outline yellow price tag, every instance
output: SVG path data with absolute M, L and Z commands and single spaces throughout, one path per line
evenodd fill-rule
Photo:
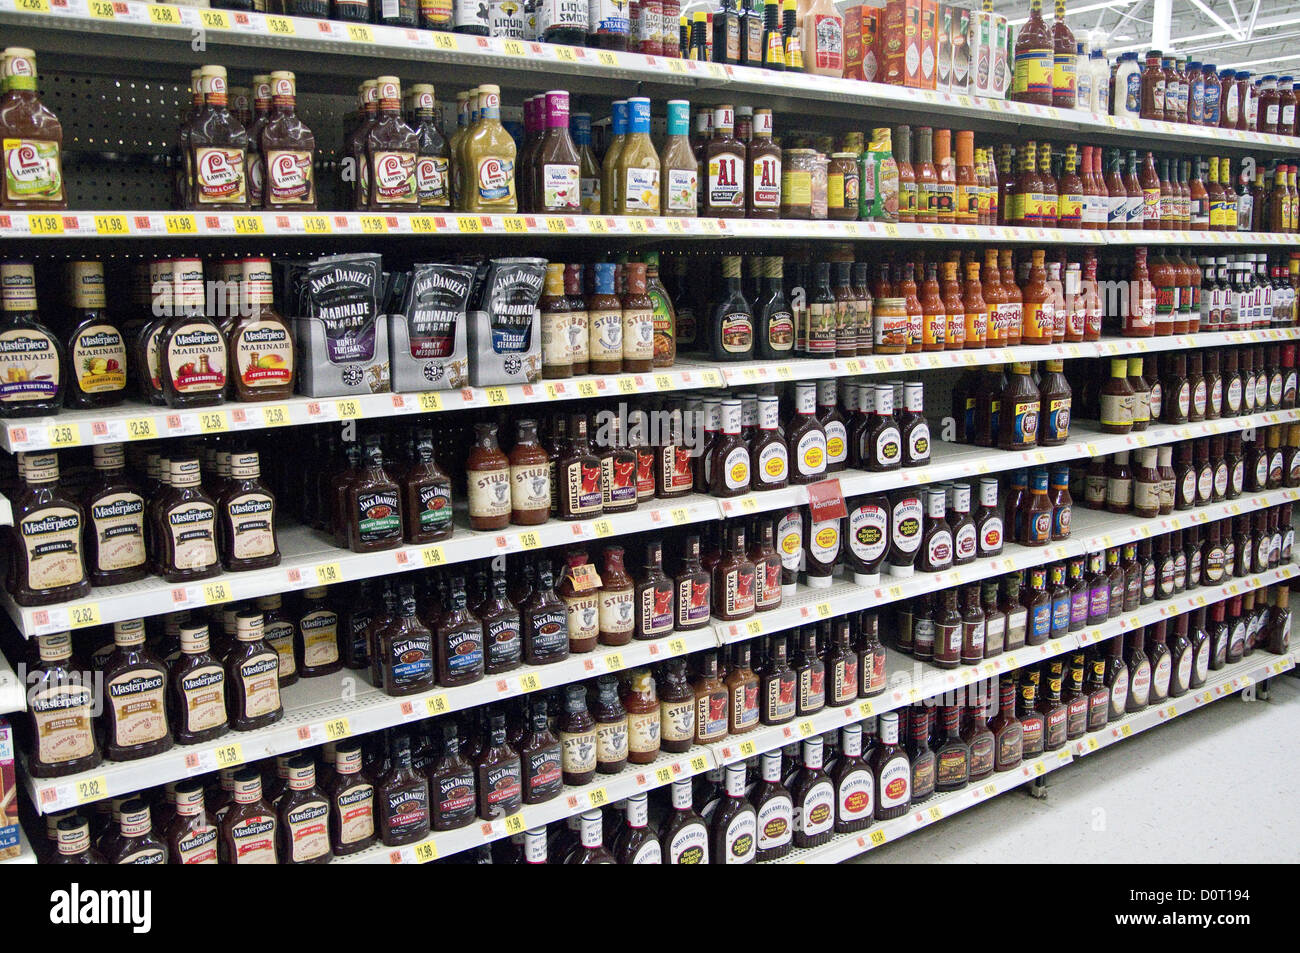
M 613 526 L 608 519 L 599 519 L 593 524 L 597 537 L 605 537 L 613 534 Z
M 152 22 L 159 25 L 178 25 L 182 22 L 178 7 L 158 4 L 149 4 L 149 15 Z
M 790 379 L 792 375 L 792 371 L 790 367 L 786 365 L 782 365 L 777 368 L 777 376 L 782 379 Z
M 937 821 L 942 819 L 943 815 L 941 809 L 937 807 L 931 807 L 928 812 L 929 816 L 932 821 Z
M 381 216 L 361 216 L 360 223 L 362 232 L 366 234 L 382 234 L 388 232 L 388 227 L 386 219 Z
M 505 40 L 503 45 L 504 52 L 508 55 L 515 56 L 524 56 L 526 52 L 523 44 L 516 40 Z
M 668 767 L 661 767 L 656 769 L 655 776 L 657 780 L 661 784 L 667 784 L 671 782 L 672 778 L 672 770 Z
M 262 217 L 254 215 L 238 215 L 233 218 L 236 234 L 261 234 L 264 230 Z
M 486 395 L 490 406 L 503 406 L 509 404 L 509 395 L 504 387 L 496 386 L 486 388 Z
M 887 840 L 887 836 L 883 830 L 878 829 L 871 832 L 870 838 L 871 842 L 874 846 L 879 846 L 884 844 Z
M 668 222 L 669 231 L 676 233 L 685 233 L 685 226 L 683 222 L 676 218 L 670 218 Z M 669 61 L 673 63 L 677 61 Z
M 817 611 L 820 618 L 824 618 L 828 617 L 833 613 L 830 604 L 825 602 L 817 604 Z
M 540 544 L 539 538 L 535 532 L 529 531 L 520 534 L 518 538 L 521 546 L 525 549 L 530 549 L 537 548 Z
M 740 746 L 741 753 L 747 757 L 753 757 L 757 752 L 757 745 L 752 741 L 743 741 Z
M 603 50 L 598 52 L 597 59 L 603 65 L 612 67 L 617 65 L 617 58 L 612 52 Z
M 755 512 L 758 508 L 758 501 L 756 497 L 752 496 L 748 496 L 741 501 L 741 507 L 744 512 Z
M 325 723 L 324 730 L 327 739 L 334 741 L 348 737 L 351 733 L 348 719 L 345 717 L 340 717 L 332 720 Z
M 446 51 L 456 50 L 456 44 L 454 39 L 451 35 L 441 32 L 435 32 L 433 37 L 435 48 Z
M 992 795 L 996 793 L 997 789 L 995 784 L 989 783 L 984 786 L 983 790 L 986 795 Z
M 447 713 L 450 709 L 450 707 L 445 694 L 438 694 L 431 697 L 426 700 L 426 709 L 431 717 Z
M 482 222 L 479 218 L 471 216 L 459 216 L 457 219 L 457 225 L 459 232 L 466 233 L 480 234 L 483 230 Z
M 341 567 L 339 563 L 328 563 L 330 564 L 319 565 L 315 567 L 315 571 L 319 585 L 331 585 L 339 583 L 343 581 L 343 577 Z
M 106 235 L 127 235 L 129 230 L 125 215 L 95 215 L 95 222 L 97 234 Z
M 354 419 L 361 416 L 361 409 L 358 401 L 352 399 L 336 400 L 336 411 L 339 419 Z
M 603 218 L 595 217 L 591 217 L 588 221 L 589 232 L 603 234 L 608 232 L 608 226 L 606 222 Z
M 431 862 L 436 859 L 438 855 L 435 843 L 431 840 L 427 840 L 414 845 L 413 852 L 417 863 L 423 864 Z
M 622 655 L 616 652 L 605 656 L 604 660 L 607 671 L 617 671 L 623 669 L 625 665 Z
M 674 654 L 683 654 L 686 650 L 686 645 L 685 640 L 679 637 L 669 640 L 668 644 L 670 652 Z
M 97 603 L 87 603 L 71 607 L 69 611 L 69 619 L 70 627 L 77 628 L 101 624 L 100 610 Z
M 289 412 L 287 406 L 283 405 L 271 405 L 262 407 L 264 425 L 268 427 L 283 426 L 289 424 Z
M 588 398 L 597 396 L 598 390 L 595 381 L 591 380 L 583 380 L 578 382 L 578 389 L 580 396 Z
M 266 20 L 269 32 L 279 35 L 294 35 L 296 31 L 292 21 L 284 17 L 267 15 Z
M 799 730 L 802 737 L 808 737 L 815 733 L 813 724 L 811 720 L 805 720 L 799 723 Z
M 1087 740 L 1089 750 L 1095 751 L 1099 747 L 1099 743 L 1096 738 L 1090 736 Z
M 1044 774 L 1046 770 L 1045 765 L 1041 762 L 1035 763 L 1035 774 L 1040 775 Z
M 74 423 L 51 424 L 47 429 L 47 438 L 50 445 L 55 447 L 71 445 L 79 442 L 79 427 Z
M 546 220 L 547 230 L 553 233 L 567 233 L 567 224 L 563 218 L 553 217 L 548 217 Z
M 639 233 L 646 233 L 648 229 L 646 221 L 640 218 L 634 218 L 629 220 L 629 226 L 631 231 Z
M 373 43 L 374 38 L 370 26 L 362 24 L 350 24 L 347 25 L 347 32 L 349 39 L 355 42 Z
M 519 677 L 519 687 L 522 692 L 530 692 L 540 690 L 541 686 L 539 677 L 534 673 L 527 673 Z
M 674 508 L 670 513 L 670 518 L 675 525 L 680 525 L 686 523 L 689 517 L 688 512 L 685 508 Z
M 37 235 L 60 234 L 64 231 L 63 218 L 58 215 L 39 215 L 33 214 L 28 217 L 30 233 Z
M 668 60 L 669 72 L 683 73 L 687 70 L 681 59 L 674 58 Z
M 237 742 L 232 742 L 216 749 L 214 753 L 216 762 L 219 767 L 229 767 L 237 765 L 244 761 L 241 744 Z
M 200 430 L 204 433 L 223 432 L 229 429 L 228 414 L 224 411 L 201 412 L 199 418 Z
M 622 377 L 618 379 L 619 392 L 626 394 L 630 394 L 635 393 L 635 382 L 632 378 Z
M 590 802 L 593 807 L 599 807 L 608 803 L 608 796 L 606 788 L 600 787 L 589 792 L 589 796 Z
M 555 49 L 557 59 L 567 62 L 576 62 L 577 58 L 574 51 L 571 47 L 561 46 Z
M 165 215 L 164 220 L 166 231 L 170 234 L 192 234 L 197 232 L 195 217 L 191 215 Z
M 897 225 L 890 223 L 886 223 L 885 227 L 886 233 L 890 237 L 898 237 L 899 233 Z
M 657 390 L 672 390 L 674 385 L 671 377 L 666 374 L 657 374 L 655 377 L 655 385 Z
M 422 411 L 436 412 L 442 410 L 442 405 L 441 396 L 436 393 L 426 392 L 419 395 L 419 404 Z
M 204 584 L 203 589 L 204 600 L 206 604 L 210 604 L 223 603 L 231 600 L 231 596 L 227 584 L 223 581 L 217 581 Z
M 503 216 L 503 226 L 506 232 L 520 234 L 527 232 L 527 225 L 524 219 L 518 216 Z
M 706 771 L 708 767 L 707 759 L 702 755 L 695 755 L 690 760 L 690 767 L 692 772 L 699 773 Z
M 445 556 L 443 548 L 438 545 L 422 550 L 421 554 L 423 565 L 429 568 L 440 566 L 445 563 Z
M 200 18 L 203 25 L 208 28 L 215 29 L 230 29 L 230 21 L 228 16 L 224 11 L 204 9 L 200 11 Z
M 113 19 L 115 15 L 113 5 L 111 0 L 90 0 L 88 7 L 88 11 L 92 17 L 103 19 Z
M 303 216 L 302 223 L 303 231 L 308 234 L 324 234 L 332 231 L 332 226 L 327 216 L 311 215 Z
M 129 440 L 152 439 L 158 437 L 154 419 L 150 417 L 142 417 L 138 418 L 131 418 L 126 421 L 126 432 Z
M 761 634 L 763 629 L 762 621 L 757 618 L 746 623 L 746 632 L 752 636 L 756 636 Z
M 1130 736 L 1132 732 L 1131 725 L 1126 724 L 1122 726 L 1121 731 L 1122 736 L 1126 737 Z
M 525 823 L 521 814 L 517 813 L 508 816 L 504 819 L 505 827 L 508 833 L 513 834 L 522 833 L 525 829 Z
M 419 233 L 430 234 L 437 231 L 436 221 L 433 217 L 426 215 L 410 215 L 407 219 L 413 233 Z

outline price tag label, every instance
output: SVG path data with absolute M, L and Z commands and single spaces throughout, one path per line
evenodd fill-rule
M 546 225 L 549 232 L 553 233 L 562 234 L 567 233 L 568 229 L 567 224 L 563 218 L 555 217 L 548 217 L 546 220 Z
M 207 433 L 226 432 L 229 428 L 229 419 L 226 411 L 211 411 L 199 413 L 200 432 Z
M 608 519 L 600 519 L 595 521 L 594 527 L 597 537 L 605 537 L 613 534 L 613 526 Z
M 504 387 L 496 386 L 486 388 L 486 394 L 489 405 L 494 406 L 504 406 L 509 404 L 509 395 Z
M 763 629 L 762 620 L 754 619 L 746 623 L 746 630 L 749 635 L 754 636 L 760 635 Z
M 430 840 L 425 840 L 413 846 L 413 854 L 416 862 L 422 864 L 431 862 L 437 858 L 438 854 L 434 841 Z
M 126 235 L 130 232 L 125 215 L 96 215 L 94 219 L 97 234 L 104 235 Z
M 671 782 L 672 778 L 672 770 L 667 766 L 656 769 L 655 776 L 657 781 L 661 784 L 667 784 Z
M 231 767 L 243 763 L 244 759 L 241 743 L 237 742 L 230 742 L 217 748 L 214 752 L 215 761 L 218 767 Z
M 684 639 L 679 637 L 669 640 L 668 645 L 670 652 L 675 655 L 682 654 L 686 652 L 686 644 Z
M 456 43 L 453 37 L 446 33 L 436 31 L 433 35 L 435 49 L 446 51 L 452 51 L 456 49 Z
M 601 807 L 608 803 L 608 794 L 605 787 L 600 787 L 589 792 L 589 797 L 592 807 Z
M 832 613 L 831 604 L 824 602 L 817 604 L 817 613 L 820 618 L 828 618 Z
M 362 233 L 367 234 L 383 234 L 388 232 L 388 225 L 386 219 L 381 216 L 361 216 L 360 223 Z
M 290 424 L 288 407 L 284 405 L 270 405 L 262 408 L 264 425 L 268 427 L 284 426 Z
M 675 525 L 680 525 L 686 523 L 689 518 L 688 511 L 684 508 L 675 508 L 670 511 L 670 518 Z
M 426 709 L 431 717 L 445 714 L 451 709 L 445 694 L 441 693 L 430 697 L 426 701 Z
M 235 215 L 233 221 L 236 234 L 246 235 L 255 234 L 262 234 L 264 231 L 263 221 L 261 216 L 253 215 Z
M 1045 773 L 1046 769 L 1044 764 L 1040 761 L 1035 764 L 1034 769 L 1036 775 L 1041 775 Z
M 47 438 L 51 446 L 55 447 L 66 446 L 79 443 L 79 427 L 74 423 L 61 423 L 52 425 L 47 428 Z
M 159 25 L 180 25 L 182 21 L 179 7 L 157 4 L 149 4 L 149 17 L 152 22 Z
M 587 220 L 588 230 L 594 234 L 606 234 L 609 230 L 607 222 L 603 219 L 598 217 L 592 217 Z
M 1091 751 L 1095 751 L 1099 746 L 1098 740 L 1094 737 L 1089 737 L 1087 740 L 1088 749 Z
M 873 846 L 880 846 L 887 842 L 887 834 L 882 830 L 877 829 L 871 832 L 870 836 L 870 840 Z
M 328 216 L 307 215 L 303 217 L 302 222 L 303 231 L 308 234 L 325 234 L 332 231 L 332 227 Z
M 527 232 L 527 226 L 525 220 L 519 216 L 504 216 L 502 221 L 504 229 L 507 233 L 522 234 Z
M 1126 724 L 1121 727 L 1121 734 L 1125 737 L 1131 736 L 1132 730 L 1131 725 Z
M 690 767 L 693 773 L 701 773 L 707 770 L 708 766 L 708 762 L 704 755 L 695 755 L 690 760 Z
M 101 624 L 100 610 L 97 603 L 86 603 L 70 607 L 68 614 L 70 628 L 78 628 Z
M 222 603 L 230 601 L 231 597 L 228 585 L 223 581 L 215 581 L 213 582 L 205 583 L 203 587 L 203 595 L 206 604 L 211 604 Z
M 103 799 L 108 796 L 108 785 L 105 777 L 101 775 L 76 781 L 76 788 L 77 803 L 82 804 Z
M 430 234 L 437 231 L 437 225 L 435 220 L 432 216 L 424 215 L 410 215 L 408 218 L 408 223 L 413 233 L 426 234 Z
M 111 0 L 91 0 L 88 4 L 88 11 L 91 17 L 102 19 L 113 19 L 115 14 Z
M 345 399 L 336 401 L 336 411 L 339 419 L 354 419 L 361 417 L 361 410 L 359 402 L 354 399 Z
M 343 574 L 339 563 L 331 563 L 315 566 L 315 572 L 319 585 L 331 585 L 339 583 L 343 581 Z
M 191 215 L 164 215 L 164 222 L 165 228 L 168 234 L 193 234 L 197 232 L 195 217 Z
M 621 653 L 616 652 L 605 656 L 604 660 L 607 671 L 617 671 L 626 667 Z
M 536 533 L 531 531 L 522 533 L 518 538 L 521 545 L 525 549 L 530 549 L 537 548 L 540 544 L 539 538 Z
M 230 21 L 228 16 L 224 11 L 216 10 L 203 9 L 199 11 L 200 13 L 200 20 L 204 27 L 211 29 L 230 29 Z
M 64 230 L 63 218 L 59 215 L 42 215 L 32 214 L 28 216 L 29 230 L 33 235 L 45 235 L 62 234 Z
M 475 234 L 481 234 L 483 230 L 482 222 L 479 218 L 471 216 L 458 216 L 457 221 L 458 230 L 462 233 Z
M 813 722 L 806 719 L 798 724 L 799 730 L 802 737 L 808 737 L 815 733 Z
M 295 27 L 291 20 L 285 17 L 268 15 L 266 21 L 269 32 L 278 35 L 286 36 L 295 34 Z
M 668 374 L 656 374 L 654 379 L 656 390 L 662 391 L 667 390 L 672 390 L 674 386 L 672 379 Z
M 583 380 L 578 382 L 578 389 L 580 396 L 587 398 L 596 397 L 598 392 L 596 382 L 592 380 Z
M 617 65 L 617 58 L 613 52 L 602 50 L 597 53 L 598 62 L 607 67 L 612 67 Z
M 620 393 L 627 394 L 631 394 L 635 393 L 635 383 L 634 379 L 626 377 L 621 377 L 618 381 L 618 385 Z
M 373 32 L 370 26 L 362 24 L 357 24 L 349 23 L 347 26 L 347 35 L 350 40 L 356 42 L 372 43 L 374 40 Z
M 942 811 L 939 807 L 932 807 L 928 810 L 928 814 L 931 821 L 936 821 L 941 820 L 943 816 Z
M 442 411 L 442 406 L 441 396 L 436 393 L 426 392 L 420 394 L 418 399 L 420 408 L 423 411 L 429 412 Z
M 440 566 L 445 564 L 445 554 L 443 548 L 439 546 L 434 546 L 426 549 L 422 550 L 421 555 L 422 561 L 424 566 L 430 568 Z
M 556 58 L 562 62 L 577 63 L 577 58 L 574 49 L 566 46 L 560 46 L 555 49 Z
M 142 417 L 138 418 L 131 418 L 126 421 L 126 433 L 129 440 L 152 439 L 157 438 L 157 431 L 154 419 L 150 417 Z
M 534 673 L 527 673 L 520 676 L 518 683 L 520 692 L 533 692 L 541 689 L 541 683 L 539 677 Z

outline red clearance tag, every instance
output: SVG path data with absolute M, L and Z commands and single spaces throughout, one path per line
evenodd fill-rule
M 840 484 L 838 478 L 831 478 L 808 485 L 808 490 L 812 521 L 819 522 L 846 517 L 847 512 Z

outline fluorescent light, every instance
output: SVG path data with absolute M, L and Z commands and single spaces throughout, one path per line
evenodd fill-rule
M 1071 9 L 1067 11 L 1069 15 L 1076 15 L 1104 9 L 1129 7 L 1138 0 L 1105 0 L 1105 2 L 1098 2 Z M 1009 25 L 1018 26 L 1028 21 L 1028 17 L 1009 20 Z
M 1300 54 L 1293 54 L 1281 56 L 1262 58 L 1258 59 L 1227 64 L 1223 68 L 1227 68 L 1234 69 L 1271 63 L 1291 61 L 1300 59 Z

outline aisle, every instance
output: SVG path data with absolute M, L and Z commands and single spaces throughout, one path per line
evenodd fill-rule
M 1272 680 L 1269 702 L 1226 698 L 1115 745 L 1100 750 L 1049 775 L 1047 800 L 1035 800 L 1020 788 L 877 849 L 852 863 L 1021 863 L 1041 858 L 1049 844 L 1057 861 L 1120 862 L 1159 857 L 1162 863 L 1215 862 L 1296 862 L 1300 853 L 1300 815 L 1295 812 L 1294 792 L 1300 784 L 1300 737 L 1294 729 L 1300 710 L 1300 680 L 1286 675 Z M 1233 820 L 1207 825 L 1199 821 L 1205 816 Z M 1195 798 L 1197 823 L 1189 823 Z

